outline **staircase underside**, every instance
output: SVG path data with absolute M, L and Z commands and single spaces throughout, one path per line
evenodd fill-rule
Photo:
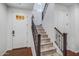
M 41 56 L 59 56 L 61 55 L 57 53 L 56 49 L 53 45 L 53 44 L 50 40 L 50 39 L 41 25 L 37 25 L 39 26 L 36 26 L 38 34 L 42 35 L 41 36 L 41 41 L 40 45 L 41 45 L 40 49 L 41 51 L 40 52 Z

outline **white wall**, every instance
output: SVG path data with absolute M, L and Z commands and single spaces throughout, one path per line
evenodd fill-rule
M 74 25 L 75 31 L 74 37 L 75 35 L 75 37 L 73 41 L 74 44 L 75 46 L 74 45 L 75 51 L 79 52 L 79 4 L 75 4 L 73 8 L 72 9 L 74 14 L 73 18 L 74 16 L 74 20 L 75 26 Z M 74 43 L 74 42 L 75 42 L 76 43 Z
M 76 47 L 75 49 L 76 45 L 75 46 L 76 42 L 74 39 L 76 39 L 76 35 L 74 34 L 76 34 L 75 25 L 75 5 L 73 5 L 68 8 L 69 18 L 70 23 L 69 24 L 70 26 L 68 34 L 68 37 L 67 42 L 68 40 L 67 46 L 68 48 L 66 49 L 73 51 L 77 52 L 76 51 Z M 68 30 L 68 29 L 67 28 L 67 30 Z M 74 43 L 74 44 L 73 45 L 73 43 Z
M 46 4 L 42 3 L 38 3 L 34 4 L 34 7 L 32 13 L 34 16 L 34 22 L 37 26 L 38 25 L 42 24 L 42 12 L 44 8 L 44 5 Z
M 53 33 L 54 33 L 53 30 L 54 32 L 54 27 L 56 27 L 62 32 L 69 32 L 65 29 L 69 28 L 66 26 L 69 21 L 68 20 L 68 16 L 66 16 L 68 13 L 68 11 L 66 7 L 60 4 L 49 4 L 45 17 L 43 23 L 42 23 L 45 28 L 47 29 L 47 34 L 48 32 L 49 36 L 55 40 Z M 64 29 L 64 30 L 63 31 L 63 29 Z
M 26 27 L 27 27 L 26 30 L 26 40 L 28 40 L 27 45 L 28 43 L 27 47 L 32 47 L 32 52 L 34 56 L 35 54 L 34 44 L 33 40 L 31 28 L 31 17 L 32 11 L 31 10 L 27 10 L 14 8 L 9 7 L 8 10 L 8 20 L 9 18 L 8 27 L 8 39 L 7 50 L 13 49 L 12 48 L 12 23 L 14 18 L 11 18 L 16 16 L 17 15 L 16 14 L 28 16 Z M 13 15 L 14 13 L 15 15 Z
M 79 4 L 77 4 L 77 6 L 75 8 L 75 24 L 76 32 L 75 33 L 76 39 L 74 39 L 74 42 L 76 42 L 75 46 L 75 50 L 79 52 Z
M 73 5 L 68 7 L 68 13 L 69 19 L 68 18 L 69 22 L 68 26 L 69 24 L 69 29 L 66 30 L 70 30 L 68 32 L 68 40 L 67 38 L 68 44 L 67 43 L 68 50 L 70 50 L 75 52 L 79 52 L 79 44 L 78 46 L 79 42 L 79 38 L 78 34 L 79 36 L 78 30 L 79 32 L 79 22 L 78 24 L 79 20 L 79 13 L 78 15 L 79 11 L 79 5 L 77 4 L 73 4 Z
M 42 23 L 44 28 L 51 39 L 51 41 L 55 41 L 55 32 L 54 27 L 57 27 L 62 33 L 65 32 L 67 33 L 67 48 L 68 50 L 77 51 L 79 50 L 79 44 L 78 46 L 79 39 L 78 41 L 79 37 L 78 34 L 79 36 L 78 31 L 79 27 L 78 26 L 78 16 L 79 18 L 78 14 L 79 10 L 79 6 L 75 7 L 76 6 L 69 6 L 61 4 L 49 4 L 48 8 L 47 9 L 45 17 L 43 23 Z
M 7 23 L 8 19 L 7 18 L 7 7 L 5 5 L 0 3 L 0 55 L 4 54 L 6 50 L 7 38 Z

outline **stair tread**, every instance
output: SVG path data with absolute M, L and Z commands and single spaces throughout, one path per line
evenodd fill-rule
M 41 38 L 48 38 L 48 36 L 41 36 Z
M 60 55 L 56 52 L 56 53 L 50 55 L 53 56 L 62 56 Z
M 45 34 L 48 35 L 46 33 L 38 33 L 41 34 Z
M 37 29 L 43 29 L 43 27 L 40 27 L 36 26 Z
M 50 47 L 50 48 L 45 49 L 47 48 L 43 49 L 41 49 L 41 52 L 44 52 L 56 49 L 54 47 Z
M 42 35 L 48 35 L 45 33 L 38 33 Z
M 43 35 L 43 34 L 40 36 L 49 36 L 47 34 Z
M 44 31 L 44 28 L 35 28 L 38 30 L 42 30 L 43 29 Z
M 45 37 L 40 38 L 43 39 L 49 39 L 51 38 Z
M 45 39 L 41 39 L 41 43 L 43 41 L 47 41 L 48 40 L 49 43 L 50 39 Z
M 47 42 L 45 43 L 41 43 L 41 45 L 52 44 L 54 43 L 51 42 Z
M 40 30 L 45 31 L 42 27 L 41 29 L 37 29 L 37 31 L 42 31 Z
M 61 55 L 56 52 L 50 55 L 53 56 L 63 56 Z
M 51 54 L 47 54 L 44 56 L 61 56 L 56 52 L 55 52 Z
M 39 33 L 47 33 L 44 31 L 36 31 Z
M 45 30 L 36 30 L 39 32 L 45 32 Z
M 45 34 L 39 33 L 41 36 L 48 36 L 45 32 Z

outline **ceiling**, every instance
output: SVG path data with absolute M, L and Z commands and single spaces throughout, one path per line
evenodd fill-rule
M 74 5 L 76 3 L 62 3 L 63 5 L 70 6 Z
M 7 3 L 7 6 L 10 7 L 23 9 L 32 10 L 33 9 L 33 5 L 35 4 L 32 3 Z
M 66 6 L 72 6 L 77 3 L 57 3 L 55 4 L 60 4 Z

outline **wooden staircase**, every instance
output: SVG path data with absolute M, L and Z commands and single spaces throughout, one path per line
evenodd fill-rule
M 38 34 L 42 35 L 41 36 L 40 49 L 40 55 L 43 56 L 60 56 L 60 54 L 58 54 L 56 49 L 53 45 L 53 44 L 50 40 L 50 39 L 41 25 L 37 25 L 36 27 Z

